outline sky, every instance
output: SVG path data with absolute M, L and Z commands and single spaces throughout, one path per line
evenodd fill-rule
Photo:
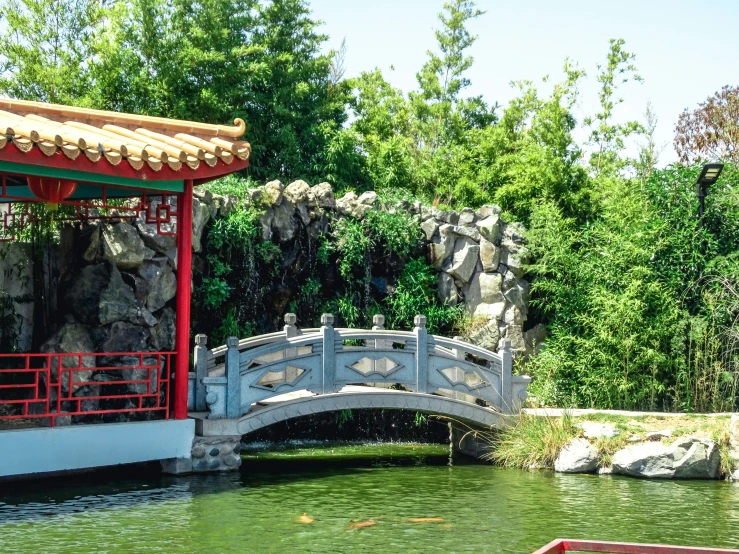
M 597 110 L 597 64 L 605 62 L 609 38 L 625 38 L 627 50 L 636 54 L 636 65 L 644 83 L 626 83 L 620 94 L 625 101 L 616 111 L 616 121 L 643 119 L 647 101 L 651 101 L 659 120 L 656 134 L 658 145 L 664 146 L 659 165 L 677 161 L 672 142 L 677 117 L 686 108 L 692 109 L 726 84 L 739 85 L 739 0 L 621 0 L 617 1 L 545 0 L 478 0 L 478 7 L 487 12 L 467 26 L 478 38 L 469 51 L 475 61 L 468 74 L 473 84 L 466 92 L 470 95 L 481 94 L 488 103 L 505 105 L 517 93 L 510 85 L 511 81 L 528 79 L 537 82 L 547 75 L 554 81 L 561 79 L 563 62 L 568 57 L 586 70 L 588 77 L 581 87 L 582 99 L 575 112 L 580 121 Z M 347 41 L 346 76 L 351 77 L 379 66 L 389 83 L 407 92 L 416 87 L 416 74 L 427 58 L 427 50 L 435 48 L 434 29 L 440 27 L 437 17 L 444 0 L 310 0 L 314 17 L 324 22 L 320 30 L 330 36 L 325 49 L 338 48 L 343 38 Z

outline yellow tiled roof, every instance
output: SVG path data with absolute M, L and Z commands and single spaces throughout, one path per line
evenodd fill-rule
M 248 142 L 236 140 L 244 134 L 246 125 L 242 119 L 235 119 L 233 127 L 178 120 L 72 107 L 60 105 L 0 98 L 0 150 L 10 141 L 22 152 L 28 152 L 36 146 L 48 157 L 60 151 L 70 159 L 76 159 L 82 152 L 90 161 L 118 165 L 124 160 L 138 171 L 146 164 L 156 172 L 165 165 L 178 172 L 183 167 L 196 170 L 202 161 L 212 168 L 219 160 L 228 165 L 236 158 L 247 160 L 252 150 Z

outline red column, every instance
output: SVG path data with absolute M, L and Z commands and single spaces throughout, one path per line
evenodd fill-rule
M 190 306 L 191 294 L 192 238 L 193 180 L 184 180 L 184 192 L 178 196 L 177 218 L 178 226 L 178 247 L 176 317 L 176 358 L 174 392 L 174 419 L 187 419 L 187 408 L 190 336 Z

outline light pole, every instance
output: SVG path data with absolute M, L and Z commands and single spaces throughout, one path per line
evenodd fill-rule
M 724 165 L 719 163 L 705 164 L 697 180 L 697 192 L 699 200 L 699 228 L 702 228 L 704 224 L 704 215 L 705 205 L 704 201 L 707 194 L 707 188 L 716 183 L 723 169 Z

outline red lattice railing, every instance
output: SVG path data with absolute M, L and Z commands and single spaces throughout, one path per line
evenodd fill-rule
M 79 417 L 86 422 L 113 420 L 108 414 L 139 414 L 150 419 L 165 419 L 169 418 L 170 378 L 173 367 L 173 352 L 107 352 L 98 353 L 4 354 L 0 354 L 0 420 L 35 420 L 47 418 L 50 426 L 54 426 L 57 418 L 65 416 Z M 136 418 L 130 415 L 127 419 Z
M 133 188 L 100 184 L 96 186 L 96 198 L 72 200 L 64 200 L 58 203 L 63 207 L 52 216 L 55 221 L 85 221 L 133 219 L 140 219 L 147 224 L 155 225 L 157 233 L 164 236 L 176 236 L 178 214 L 175 193 L 169 194 Z M 19 184 L 26 183 L 26 177 L 0 173 L 0 242 L 9 242 L 15 240 L 15 234 L 29 225 L 43 220 L 30 209 L 31 205 L 41 202 L 37 197 L 12 194 L 10 183 Z M 123 190 L 127 191 L 125 197 L 121 195 Z M 111 194 L 110 190 L 115 190 L 116 194 Z

